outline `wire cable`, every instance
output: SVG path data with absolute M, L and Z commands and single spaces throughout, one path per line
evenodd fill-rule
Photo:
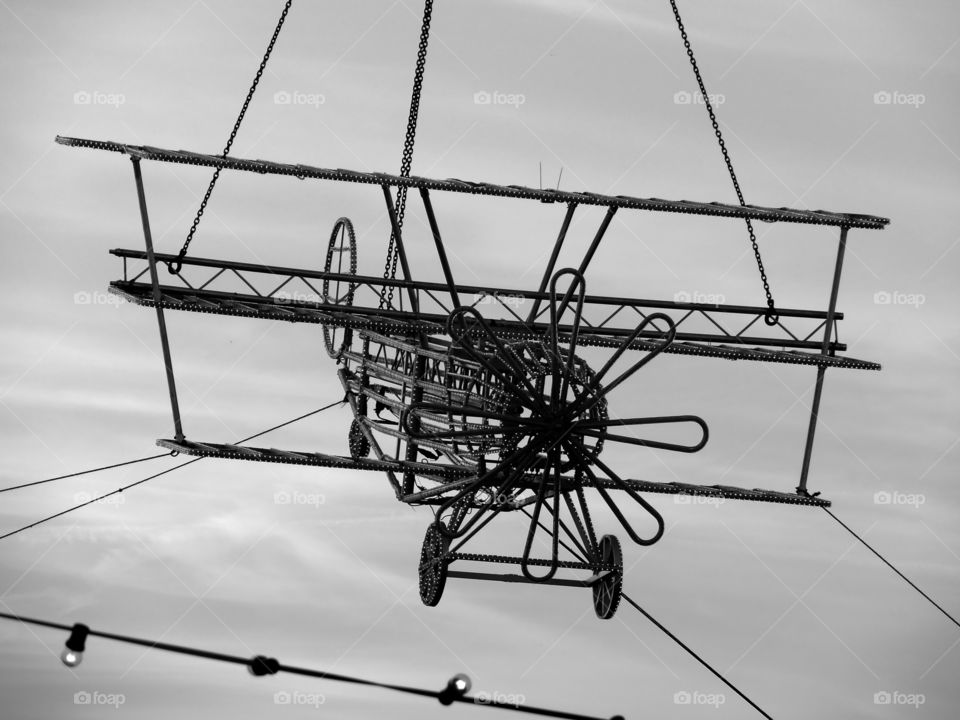
M 155 455 L 96 468 L 60 476 L 9 487 L 0 488 L 0 493 L 30 487 L 63 479 L 71 478 L 134 464 L 164 457 L 172 456 L 174 452 L 168 452 Z
M 89 505 L 166 474 L 204 459 L 204 457 L 198 457 L 182 463 L 89 500 L 9 532 L 0 536 L 0 540 L 2 540 Z M 317 409 L 238 441 L 237 445 L 247 442 L 263 435 L 294 423 L 321 412 L 344 402 L 344 400 L 338 400 L 321 408 Z
M 481 696 L 468 696 L 465 692 L 451 691 L 449 683 L 446 689 L 439 691 L 403 685 L 375 681 L 342 674 L 282 664 L 275 659 L 263 656 L 249 658 L 180 645 L 160 642 L 95 630 L 87 628 L 86 635 L 165 651 L 245 666 L 255 675 L 270 675 L 282 672 L 297 675 L 384 689 L 436 699 L 446 705 L 456 702 L 473 704 L 483 707 L 495 707 L 522 713 L 572 720 L 604 720 L 598 717 L 507 702 Z M 67 631 L 71 631 L 74 626 L 0 612 L 0 618 Z M 623 720 L 622 716 L 613 716 L 612 720 Z
M 714 668 L 704 659 L 634 601 L 625 593 L 621 593 L 622 598 L 635 608 L 669 637 L 673 640 L 705 667 L 713 674 L 762 715 L 769 720 L 773 720 L 771 716 L 767 713 L 738 688 L 730 682 L 727 678 Z
M 960 628 L 960 622 L 922 590 L 858 534 L 835 515 L 828 508 L 823 507 L 824 511 L 883 562 L 952 622 Z
M 631 605 L 685 650 L 699 662 L 768 720 L 773 720 L 771 716 L 767 713 L 745 694 L 698 654 L 629 597 L 626 593 L 621 591 L 621 597 Z M 582 562 L 587 562 L 587 560 L 560 540 L 560 544 L 574 556 Z M 539 526 L 549 534 L 550 530 L 538 522 Z M 531 517 L 525 508 L 520 508 L 524 513 Z

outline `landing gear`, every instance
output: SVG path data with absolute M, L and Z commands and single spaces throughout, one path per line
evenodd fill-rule
M 593 606 L 597 617 L 604 620 L 612 618 L 618 609 L 622 595 L 623 563 L 619 539 L 613 535 L 604 535 L 596 545 L 596 553 L 592 568 L 595 580 L 591 582 L 580 580 L 547 578 L 542 580 L 533 580 L 521 575 L 450 571 L 449 566 L 453 561 L 449 550 L 451 540 L 444 533 L 448 527 L 431 523 L 426 530 L 421 551 L 419 569 L 419 593 L 424 606 L 434 607 L 439 604 L 448 577 L 496 580 L 510 582 L 540 582 L 548 584 L 582 587 L 589 585 L 592 591 Z M 519 562 L 520 558 L 501 558 L 490 556 L 483 559 Z M 586 569 L 590 567 L 576 563 L 566 563 Z M 469 561 L 482 559 L 478 557 L 468 557 Z M 452 557 L 460 557 L 454 552 Z
M 442 559 L 449 549 L 450 540 L 440 532 L 435 524 L 431 523 L 427 529 L 422 546 L 419 570 L 419 591 L 422 602 L 428 606 L 433 607 L 438 604 L 443 593 L 447 576 L 448 564 L 446 560 Z
M 360 460 L 369 456 L 371 448 L 369 441 L 363 433 L 360 424 L 358 420 L 354 419 L 351 423 L 348 435 L 349 449 L 352 460 Z
M 615 535 L 604 535 L 601 539 L 598 547 L 600 555 L 600 563 L 605 566 L 614 566 L 616 570 L 610 571 L 595 583 L 592 588 L 594 609 L 598 618 L 603 619 L 611 619 L 617 610 L 621 598 L 622 590 L 623 566 L 620 542 Z

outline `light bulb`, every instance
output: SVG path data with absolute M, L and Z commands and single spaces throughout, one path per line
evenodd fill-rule
M 467 693 L 471 687 L 471 679 L 465 674 L 456 674 L 451 680 L 451 683 L 458 693 L 462 695 Z
M 440 703 L 446 706 L 451 704 L 459 698 L 461 698 L 470 690 L 471 684 L 470 678 L 466 675 L 461 673 L 452 677 L 448 682 L 446 686 L 437 696 Z
M 60 658 L 66 667 L 76 667 L 81 663 L 85 646 L 85 641 L 89 633 L 89 629 L 85 624 L 78 623 L 73 626 L 70 636 L 66 642 L 65 647 L 60 656 Z
M 79 651 L 75 651 L 65 647 L 60 656 L 60 658 L 66 667 L 77 667 L 82 661 L 83 653 Z

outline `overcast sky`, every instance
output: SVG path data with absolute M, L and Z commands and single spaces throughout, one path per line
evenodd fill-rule
M 471 675 L 475 690 L 538 705 L 610 717 L 743 718 L 755 713 L 638 613 L 625 605 L 611 622 L 595 619 L 587 591 L 452 580 L 438 608 L 420 605 L 415 570 L 429 511 L 400 505 L 379 475 L 208 459 L 0 542 L 0 609 L 93 628 L 438 689 L 457 671 Z M 960 612 L 960 449 L 960 319 L 958 315 L 960 148 L 960 13 L 953 2 L 685 1 L 680 5 L 749 203 L 876 214 L 893 219 L 887 230 L 851 230 L 839 306 L 849 355 L 883 363 L 882 372 L 829 371 L 809 486 L 834 501 L 834 510 L 954 615 Z M 225 142 L 283 3 L 0 0 L 0 292 L 3 304 L 0 368 L 1 487 L 148 455 L 172 433 L 154 312 L 116 302 L 105 290 L 123 271 L 108 249 L 143 247 L 131 168 L 123 156 L 55 146 L 57 134 L 218 153 Z M 736 201 L 702 104 L 683 102 L 696 87 L 667 1 L 590 0 L 437 1 L 413 169 L 416 174 L 533 185 L 559 182 L 562 189 L 709 201 Z M 669 530 L 651 549 L 625 545 L 625 591 L 724 672 L 773 717 L 947 718 L 959 704 L 960 631 L 818 509 L 736 502 L 692 505 L 654 494 Z M 375 171 L 398 171 L 422 6 L 413 0 L 297 1 L 232 151 L 237 156 Z M 179 714 L 242 718 L 486 717 L 487 710 L 284 676 L 255 680 L 239 668 L 91 639 L 83 665 L 69 672 L 57 658 L 67 634 L 0 622 L 0 698 L 4 716 L 153 719 Z M 625 477 L 792 490 L 797 482 L 815 369 L 664 355 L 615 392 L 610 407 L 622 416 L 696 412 L 711 425 L 711 441 L 697 456 L 611 451 L 609 461 Z M 234 441 L 340 398 L 341 389 L 317 327 L 169 312 L 168 317 L 187 436 L 198 441 Z M 198 256 L 321 268 L 330 227 L 344 214 L 357 226 L 361 273 L 380 274 L 388 235 L 379 188 L 226 173 L 190 250 Z M 620 211 L 587 276 L 588 290 L 670 300 L 680 293 L 714 295 L 729 303 L 763 305 L 763 292 L 742 222 Z M 458 281 L 535 288 L 564 208 L 519 201 L 434 195 Z M 758 235 L 778 305 L 826 309 L 837 231 L 759 224 Z M 0 534 L 175 464 L 166 460 L 2 495 Z M 208 180 L 209 170 L 144 163 L 155 242 L 170 253 L 181 245 Z M 263 439 L 264 446 L 346 453 L 349 412 L 340 407 Z M 420 211 L 411 209 L 407 238 L 417 277 L 439 279 Z M 576 264 L 603 213 L 579 213 L 561 263 Z M 504 544 L 521 525 L 506 518 L 481 541 Z M 118 708 L 75 704 L 75 693 L 121 698 Z M 619 532 L 612 515 L 597 513 L 600 532 Z M 298 493 L 304 503 L 277 503 L 277 493 Z

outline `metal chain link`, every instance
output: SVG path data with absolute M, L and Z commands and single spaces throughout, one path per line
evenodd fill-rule
M 292 4 L 292 0 L 287 0 L 280 17 L 244 102 L 221 156 L 223 158 L 227 157 L 263 74 L 270 56 Z M 186 254 L 197 229 L 221 172 L 221 167 L 216 168 L 185 241 L 176 259 L 167 264 L 168 270 L 171 274 L 178 274 L 182 268 L 182 261 Z
M 675 0 L 670 0 L 673 11 L 680 33 L 715 134 L 739 202 L 742 207 L 747 206 L 739 183 L 717 119 L 708 95 L 690 42 L 684 26 Z M 765 323 L 770 326 L 776 325 L 779 321 L 779 316 L 776 311 L 774 302 L 751 220 L 748 217 L 745 221 L 761 278 L 766 297 L 768 308 L 764 316 Z
M 425 0 L 410 107 L 402 156 L 400 177 L 409 177 L 411 171 L 421 94 L 428 46 L 430 27 L 432 16 L 433 0 Z M 399 253 L 395 235 L 392 229 L 391 230 L 383 276 L 386 279 L 395 279 Z M 408 187 L 400 186 L 397 192 L 396 214 L 398 228 L 402 229 L 404 219 Z M 380 297 L 379 309 L 392 308 L 392 301 L 395 288 L 391 285 Z

